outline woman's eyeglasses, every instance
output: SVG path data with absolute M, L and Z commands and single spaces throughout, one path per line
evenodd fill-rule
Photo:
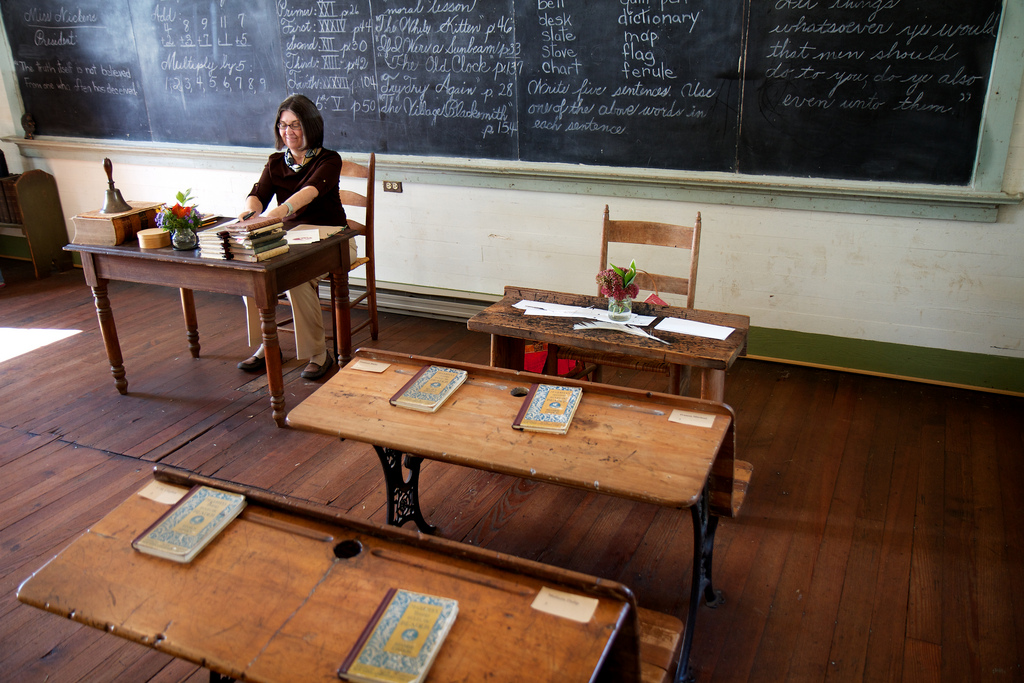
M 277 125 L 278 129 L 282 131 L 290 129 L 297 132 L 301 131 L 302 127 L 301 122 L 296 121 L 291 123 L 280 122 L 279 121 Z

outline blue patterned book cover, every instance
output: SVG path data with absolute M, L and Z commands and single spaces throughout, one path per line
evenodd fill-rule
M 582 396 L 582 388 L 541 384 L 534 384 L 524 401 L 522 407 L 513 424 L 514 428 L 530 431 L 538 431 L 562 434 L 566 433 Z
M 339 670 L 339 677 L 358 683 L 420 683 L 426 676 L 444 640 L 451 628 L 458 611 L 457 600 L 395 589 L 390 589 L 370 623 Z
M 394 405 L 424 412 L 435 412 L 444 402 L 466 379 L 468 372 L 461 370 L 430 365 L 417 372 L 409 382 L 391 398 L 390 402 Z
M 184 563 L 191 561 L 222 529 L 242 511 L 246 503 L 244 496 L 205 486 L 195 486 L 151 526 L 132 542 L 132 547 L 141 552 Z

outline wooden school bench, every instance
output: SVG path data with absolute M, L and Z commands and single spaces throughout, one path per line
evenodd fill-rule
M 752 470 L 747 463 L 735 460 L 734 420 L 731 408 L 721 403 L 563 379 L 505 369 L 360 348 L 350 363 L 288 414 L 287 423 L 292 427 L 372 444 L 381 460 L 386 480 L 389 523 L 399 525 L 411 520 L 425 533 L 434 531 L 421 514 L 418 497 L 419 466 L 424 458 L 690 511 L 694 527 L 692 576 L 688 617 L 681 647 L 679 680 L 689 676 L 688 657 L 700 595 L 711 605 L 717 605 L 722 595 L 712 588 L 711 575 L 714 535 L 719 516 L 735 516 L 741 507 Z M 535 381 L 583 387 L 583 397 L 566 435 L 518 431 L 510 427 L 524 399 L 516 395 Z M 468 371 L 468 379 L 434 414 L 394 407 L 388 401 L 421 367 L 434 364 Z M 362 360 L 388 365 L 383 372 L 364 371 Z
M 664 681 L 683 625 L 676 618 L 637 608 L 633 593 L 621 584 L 462 544 L 353 518 L 328 507 L 221 480 L 157 465 L 154 478 L 37 571 L 18 588 L 19 601 L 206 667 L 215 681 L 222 677 L 261 682 L 339 681 L 337 671 L 388 589 L 394 587 L 459 600 L 458 615 L 428 675 L 428 681 L 499 679 L 504 682 Z M 247 508 L 187 565 L 133 551 L 131 541 L 171 506 L 159 497 L 183 492 L 198 483 L 246 495 Z M 537 606 L 538 595 L 552 595 L 570 607 Z

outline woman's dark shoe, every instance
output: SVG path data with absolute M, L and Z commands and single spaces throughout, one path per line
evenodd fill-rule
M 237 368 L 245 372 L 254 373 L 265 372 L 266 364 L 265 358 L 259 357 L 254 355 L 236 364 Z
M 312 380 L 318 379 L 325 375 L 334 362 L 332 355 L 329 351 L 322 365 L 311 362 L 309 362 L 303 371 L 300 376 L 305 379 Z
M 237 364 L 237 368 L 245 372 L 252 373 L 260 373 L 265 371 L 266 367 L 266 362 L 265 358 L 260 357 L 253 355 Z M 279 352 L 283 362 L 283 353 L 279 348 Z

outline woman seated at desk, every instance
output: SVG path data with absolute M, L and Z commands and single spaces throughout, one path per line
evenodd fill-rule
M 256 213 L 282 219 L 286 230 L 301 224 L 324 226 L 346 226 L 346 215 L 339 196 L 339 182 L 342 160 L 337 152 L 323 148 L 323 120 L 314 103 L 304 96 L 296 94 L 285 99 L 278 108 L 274 131 L 277 152 L 270 155 L 259 180 L 251 190 L 240 218 Z M 318 280 L 313 280 L 287 292 L 293 311 L 297 357 L 310 359 L 301 376 L 307 379 L 317 379 L 323 376 L 334 362 L 326 347 L 323 319 L 318 294 Z M 258 309 L 252 299 L 245 297 L 250 347 L 262 338 Z M 245 372 L 263 372 L 266 366 L 263 344 L 251 356 L 236 366 Z M 272 196 L 278 203 L 273 209 L 266 210 Z

